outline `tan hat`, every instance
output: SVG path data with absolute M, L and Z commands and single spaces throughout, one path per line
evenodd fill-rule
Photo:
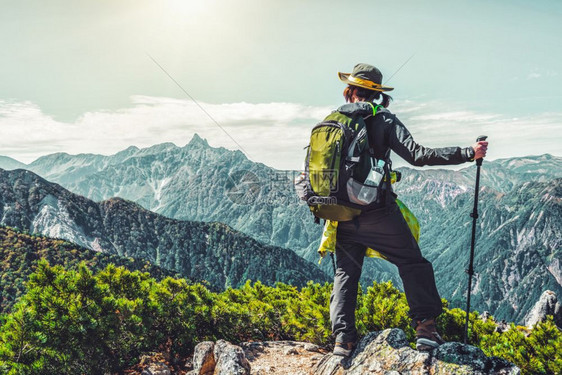
M 350 85 L 351 85 L 367 89 L 380 92 L 393 90 L 394 88 L 382 85 L 382 74 L 376 67 L 366 64 L 361 63 L 354 66 L 352 73 L 344 73 L 338 72 L 340 80 Z

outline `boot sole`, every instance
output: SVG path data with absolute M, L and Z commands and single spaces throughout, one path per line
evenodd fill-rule
M 334 347 L 333 353 L 334 355 L 346 357 L 350 357 L 353 350 L 348 350 L 340 347 L 336 347 L 335 349 Z
M 420 351 L 429 351 L 434 349 L 440 346 L 440 344 L 434 341 L 428 339 L 422 338 L 418 338 L 416 344 L 416 349 Z

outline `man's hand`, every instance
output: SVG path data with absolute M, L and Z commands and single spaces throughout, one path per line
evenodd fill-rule
M 488 144 L 487 140 L 474 143 L 471 147 L 475 150 L 474 160 L 481 159 L 479 158 L 484 158 L 486 155 Z

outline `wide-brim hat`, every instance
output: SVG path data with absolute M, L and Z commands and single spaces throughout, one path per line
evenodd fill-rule
M 354 66 L 352 73 L 346 73 L 338 72 L 340 80 L 347 84 L 371 90 L 383 92 L 384 91 L 392 91 L 394 88 L 382 85 L 382 73 L 376 67 L 366 64 L 361 63 Z

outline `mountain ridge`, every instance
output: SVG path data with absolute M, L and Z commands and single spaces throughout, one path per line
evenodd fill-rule
M 5 156 L 1 156 L 0 154 L 0 168 L 5 169 L 22 169 L 27 167 L 27 165 L 15 159 Z
M 0 223 L 55 237 L 63 238 L 93 250 L 144 259 L 162 267 L 172 270 L 192 279 L 207 280 L 214 289 L 241 285 L 249 278 L 258 279 L 267 284 L 281 281 L 303 286 L 309 279 L 323 282 L 329 279 L 324 273 L 289 250 L 260 243 L 252 238 L 236 231 L 222 223 L 211 223 L 180 221 L 165 217 L 149 211 L 136 203 L 119 198 L 114 198 L 97 203 L 69 192 L 57 184 L 53 184 L 31 172 L 23 170 L 9 171 L 0 170 Z

